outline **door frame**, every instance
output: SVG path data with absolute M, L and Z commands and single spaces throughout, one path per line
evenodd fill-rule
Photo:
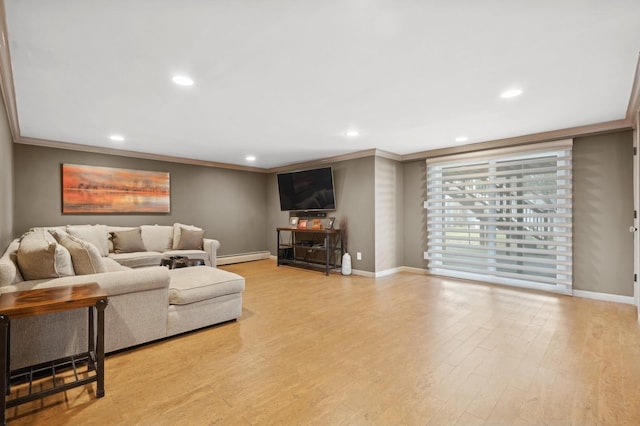
M 634 149 L 633 162 L 633 181 L 634 213 L 633 228 L 635 229 L 634 236 L 634 275 L 633 279 L 635 304 L 637 308 L 637 317 L 639 325 L 640 323 L 640 232 L 638 232 L 640 216 L 640 135 L 638 128 L 638 123 L 640 123 L 640 110 L 635 112 L 635 124 L 633 132 L 633 145 Z

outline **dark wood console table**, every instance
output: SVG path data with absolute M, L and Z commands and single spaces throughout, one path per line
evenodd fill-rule
M 318 230 L 283 227 L 277 228 L 277 265 L 289 265 L 307 268 L 322 269 L 328 277 L 332 265 L 334 270 L 339 266 L 338 261 L 342 259 L 343 251 L 341 239 L 341 231 L 337 229 L 322 229 Z M 283 240 L 283 236 L 282 232 L 289 232 L 289 238 Z M 323 257 L 315 256 L 312 258 L 308 256 L 317 252 Z
M 0 406 L 1 414 L 0 423 L 6 424 L 5 409 L 92 382 L 97 382 L 96 396 L 99 398 L 105 396 L 104 385 L 104 310 L 108 303 L 108 299 L 104 290 L 96 282 L 79 285 L 47 288 L 0 294 L 0 301 L 0 380 L 5 390 L 0 392 Z M 10 320 L 65 311 L 80 308 L 88 308 L 88 352 L 12 371 L 10 367 Z M 33 377 L 50 371 L 53 376 L 53 387 L 39 392 L 31 392 Z M 29 394 L 11 399 L 6 399 L 11 393 L 11 381 L 29 381 Z M 55 378 L 56 369 L 68 369 L 73 368 L 75 381 L 69 383 L 57 384 Z M 94 374 L 84 378 L 79 378 L 75 366 L 87 363 L 87 372 L 94 372 Z M 94 308 L 97 312 L 97 329 L 95 331 Z

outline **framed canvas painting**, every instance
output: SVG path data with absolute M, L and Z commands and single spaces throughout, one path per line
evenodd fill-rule
M 62 214 L 89 214 L 170 213 L 170 172 L 146 171 L 94 166 L 67 164 L 62 164 Z

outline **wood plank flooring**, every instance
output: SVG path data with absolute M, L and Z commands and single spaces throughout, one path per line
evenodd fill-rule
M 106 397 L 95 400 L 93 385 L 6 410 L 10 424 L 157 425 L 255 425 L 272 424 L 365 425 L 502 425 L 534 424 L 557 425 L 640 425 L 640 329 L 632 306 L 404 273 L 376 279 L 353 276 L 347 277 L 277 266 L 268 260 L 222 267 L 247 277 L 242 319 L 106 357 Z

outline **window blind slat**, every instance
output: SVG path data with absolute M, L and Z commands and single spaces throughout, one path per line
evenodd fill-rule
M 525 192 L 528 188 L 500 188 L 478 189 L 474 189 L 468 190 L 463 188 L 463 189 L 448 191 L 429 191 L 428 189 L 427 195 L 430 199 L 433 197 L 440 197 L 443 195 L 470 194 L 472 195 L 476 193 L 482 194 L 487 193 L 498 193 L 521 192 Z M 545 190 L 551 190 L 556 191 L 561 189 L 568 190 L 573 189 L 571 184 L 547 185 L 534 187 L 536 191 Z M 533 188 L 529 189 L 533 191 Z
M 429 182 L 438 181 L 450 181 L 463 178 L 466 179 L 471 179 L 489 176 L 496 176 L 494 177 L 514 175 L 514 170 L 504 170 L 490 173 L 484 172 L 461 174 L 448 175 L 447 173 L 443 173 L 439 176 L 435 177 L 430 177 L 426 180 Z M 530 167 L 526 169 L 527 174 L 534 174 L 532 173 L 541 174 L 554 173 L 555 175 L 559 171 L 568 170 L 566 171 L 572 170 L 570 166 L 543 166 L 539 167 Z M 522 173 L 522 170 L 518 171 Z
M 482 226 L 496 226 L 496 222 L 468 221 L 434 220 L 430 220 L 427 226 L 434 227 L 440 227 L 443 225 L 459 230 L 460 232 L 465 231 L 472 232 L 478 230 Z M 551 227 L 556 228 L 570 228 L 574 225 L 570 222 L 565 222 L 561 223 L 557 222 L 550 223 L 546 222 L 540 223 L 511 223 L 512 228 L 520 227 L 535 228 L 547 228 Z M 508 222 L 498 222 L 499 225 L 506 225 Z
M 520 177 L 515 177 L 511 178 L 507 176 L 500 179 L 488 177 L 492 175 L 489 172 L 486 179 L 480 180 L 474 180 L 465 185 L 457 179 L 454 181 L 435 184 L 431 184 L 431 189 L 448 188 L 458 188 L 462 186 L 468 186 L 475 187 L 480 186 L 503 185 L 509 185 L 508 188 L 512 188 L 520 190 L 527 188 L 537 188 L 539 182 L 543 179 L 547 181 L 556 180 L 558 176 L 552 176 L 548 175 L 542 176 Z M 563 175 L 563 180 L 565 184 L 572 181 Z M 514 186 L 514 184 L 532 184 L 528 185 Z
M 571 266 L 572 264 L 570 260 L 559 261 L 555 259 L 545 258 L 538 258 L 531 256 L 521 256 L 506 254 L 502 255 L 494 254 L 489 258 L 492 260 L 500 260 L 518 262 L 524 262 L 532 264 L 553 265 L 558 265 Z M 487 259 L 487 253 L 462 252 L 458 253 L 450 250 L 432 250 L 432 252 L 435 256 L 429 258 L 436 260 L 446 257 L 451 259 L 468 257 L 475 258 Z M 494 263 L 494 265 L 503 265 L 500 263 Z
M 515 241 L 510 241 L 503 239 L 481 237 L 459 236 L 453 235 L 441 236 L 435 235 L 428 237 L 429 241 L 436 241 L 445 239 L 448 241 L 467 241 L 470 243 L 476 243 L 474 242 L 494 244 L 505 243 L 536 245 L 572 247 L 572 244 L 570 240 L 566 239 L 568 241 L 553 241 L 549 240 L 539 241 L 525 241 L 521 240 Z
M 543 201 L 548 200 L 550 196 L 543 194 L 531 194 L 529 195 L 525 195 L 511 196 L 509 200 L 516 200 Z M 479 197 L 476 197 L 471 200 L 464 200 L 465 202 L 469 202 L 476 201 L 474 202 L 495 201 L 503 201 L 505 197 L 491 196 L 483 196 Z M 460 202 L 452 198 L 451 198 L 444 201 L 439 197 L 431 200 L 427 200 L 428 205 L 436 204 L 437 203 L 441 204 L 447 202 Z M 553 200 L 571 200 L 572 198 L 571 194 L 566 195 L 560 194 L 554 195 L 553 196 Z
M 565 276 L 572 275 L 571 271 L 562 269 L 558 267 L 554 268 L 539 267 L 523 264 L 493 263 L 476 261 L 468 259 L 460 259 L 448 258 L 446 262 L 443 262 L 443 265 L 449 265 L 458 264 L 468 268 L 477 267 L 478 270 L 500 271 L 510 273 L 518 273 L 530 277 L 538 275 L 540 276 L 561 274 Z M 436 262 L 440 262 L 441 258 L 429 258 L 429 260 Z
M 482 252 L 485 256 L 492 251 L 500 252 L 521 253 L 543 255 L 547 255 L 552 254 L 556 256 L 566 256 L 571 254 L 567 251 L 552 250 L 550 249 L 537 249 L 517 247 L 511 247 L 491 246 L 491 247 L 475 245 L 463 245 L 446 243 L 428 242 L 428 246 L 434 246 L 438 248 L 432 248 L 431 251 L 438 252 L 444 248 L 461 249 L 465 249 L 474 252 Z

